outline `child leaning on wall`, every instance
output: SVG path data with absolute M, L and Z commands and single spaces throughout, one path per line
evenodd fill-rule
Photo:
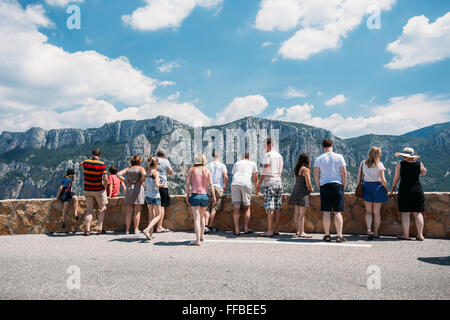
M 60 200 L 63 204 L 62 216 L 60 220 L 61 228 L 66 228 L 65 217 L 71 203 L 74 210 L 74 216 L 75 220 L 79 221 L 78 212 L 78 197 L 72 191 L 72 186 L 74 179 L 75 171 L 72 169 L 68 169 L 65 176 L 60 185 L 57 196 L 56 195 L 56 200 Z

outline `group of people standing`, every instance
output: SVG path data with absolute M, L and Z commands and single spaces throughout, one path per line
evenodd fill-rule
M 142 232 L 148 240 L 154 239 L 153 233 L 171 231 L 162 227 L 165 211 L 170 205 L 170 197 L 167 184 L 167 176 L 173 174 L 172 168 L 163 151 L 158 151 L 156 157 L 148 158 L 146 168 L 142 167 L 142 157 L 137 155 L 131 157 L 130 166 L 118 173 L 115 167 L 109 168 L 110 174 L 108 178 L 105 165 L 100 159 L 100 150 L 96 149 L 92 153 L 92 158 L 81 162 L 84 173 L 84 192 L 87 208 L 85 216 L 85 235 L 89 236 L 93 209 L 96 202 L 99 209 L 98 221 L 99 225 L 98 234 L 104 233 L 103 222 L 107 208 L 108 198 L 117 196 L 122 188 L 125 195 L 126 217 L 126 234 L 129 234 L 132 217 L 134 224 L 134 234 L 140 233 L 139 227 L 141 207 L 147 204 L 149 213 L 149 224 Z M 368 240 L 380 238 L 378 231 L 381 223 L 381 207 L 395 191 L 399 181 L 398 209 L 402 214 L 403 235 L 398 235 L 399 239 L 409 239 L 410 213 L 414 214 L 417 230 L 416 240 L 423 241 L 423 228 L 424 194 L 418 176 L 426 174 L 426 169 L 412 148 L 406 148 L 395 156 L 402 156 L 404 160 L 397 164 L 392 190 L 389 194 L 385 174 L 385 168 L 381 161 L 381 149 L 373 146 L 368 153 L 368 158 L 362 161 L 359 167 L 357 181 L 362 185 Z M 249 227 L 251 202 L 253 187 L 257 196 L 263 186 L 264 206 L 267 213 L 268 225 L 267 231 L 258 235 L 264 237 L 273 237 L 279 234 L 279 226 L 283 189 L 282 177 L 283 169 L 283 157 L 274 149 L 271 138 L 267 138 L 265 145 L 267 151 L 262 160 L 263 167 L 259 179 L 257 164 L 251 160 L 249 153 L 245 153 L 243 159 L 235 163 L 232 169 L 231 194 L 233 209 L 234 235 L 240 236 L 239 220 L 242 208 L 244 213 L 244 234 L 254 233 Z M 215 214 L 222 209 L 222 198 L 227 189 L 229 178 L 227 168 L 220 160 L 220 154 L 214 151 L 212 162 L 207 165 L 205 156 L 201 153 L 194 156 L 194 162 L 188 173 L 185 188 L 187 201 L 192 209 L 194 221 L 195 240 L 189 244 L 199 246 L 204 239 L 204 234 L 218 231 L 214 224 Z M 344 192 L 347 182 L 346 163 L 343 156 L 333 151 L 333 142 L 326 138 L 322 143 L 323 153 L 314 161 L 314 179 L 320 194 L 321 211 L 323 211 L 324 241 L 331 242 L 330 228 L 332 211 L 337 234 L 336 242 L 340 243 L 348 241 L 343 235 L 343 220 L 342 213 L 345 208 L 345 199 Z M 295 183 L 289 202 L 295 209 L 296 236 L 302 238 L 312 238 L 304 230 L 305 217 L 309 206 L 309 196 L 314 191 L 311 180 L 310 157 L 305 153 L 301 153 L 293 172 Z M 56 197 L 63 202 L 62 226 L 65 227 L 64 219 L 71 202 L 77 219 L 78 198 L 71 190 L 75 170 L 69 168 Z

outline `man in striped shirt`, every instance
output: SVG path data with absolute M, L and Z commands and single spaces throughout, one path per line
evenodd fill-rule
M 87 206 L 85 218 L 86 229 L 85 230 L 85 236 L 89 236 L 93 210 L 96 202 L 100 211 L 98 217 L 98 221 L 99 225 L 98 234 L 106 233 L 103 230 L 103 223 L 106 210 L 106 206 L 108 202 L 106 192 L 108 184 L 106 166 L 100 159 L 101 153 L 99 149 L 94 149 L 92 152 L 92 158 L 84 160 L 81 164 L 84 174 L 84 193 L 86 200 L 86 206 Z

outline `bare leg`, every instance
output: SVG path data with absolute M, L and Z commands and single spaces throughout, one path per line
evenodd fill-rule
M 209 220 L 207 226 L 213 227 L 212 226 L 214 225 L 214 221 L 216 213 L 216 209 L 212 209 L 209 216 Z
M 378 232 L 381 222 L 381 217 L 380 213 L 382 204 L 380 203 L 374 203 L 373 206 L 374 224 L 374 232 L 375 236 L 378 236 Z
M 296 231 L 296 235 L 299 235 L 299 227 L 298 223 L 299 215 L 299 206 L 294 206 L 294 220 Z
M 402 223 L 403 233 L 403 237 L 407 239 L 408 237 L 409 239 L 410 221 L 410 212 L 402 212 Z
M 279 233 L 279 228 L 280 214 L 280 210 L 274 210 L 273 212 L 275 216 L 274 219 L 273 233 L 279 234 L 277 233 Z
M 251 213 L 250 206 L 246 206 L 245 208 L 244 206 L 245 216 L 245 221 L 244 228 L 244 232 L 249 232 L 250 228 L 249 230 L 249 224 Z
M 269 210 L 268 213 L 268 228 L 267 235 L 273 235 L 274 231 L 274 221 L 275 215 L 273 210 Z
M 165 213 L 165 207 L 161 207 L 160 212 L 161 212 L 161 216 L 158 223 L 156 230 L 157 232 L 161 232 L 164 228 L 163 227 L 163 221 Z
M 204 226 L 208 226 L 208 225 L 210 214 L 207 210 L 206 212 L 206 207 L 204 213 L 202 217 L 202 222 Z
M 367 234 L 370 234 L 371 232 L 372 221 L 373 215 L 372 217 L 373 211 L 373 203 L 371 202 L 364 201 L 365 207 L 366 209 L 365 218 L 367 229 Z
M 192 207 L 194 222 L 194 228 L 196 240 L 195 243 L 196 245 L 200 245 L 201 227 L 202 222 L 201 224 L 200 207 L 198 206 L 194 206 L 196 207 Z
M 64 223 L 65 221 L 65 217 L 69 207 L 70 202 L 69 204 L 69 202 L 65 202 L 63 205 L 62 215 L 61 217 L 61 221 L 59 222 Z
M 235 229 L 234 234 L 235 232 L 235 235 L 239 234 L 239 227 L 240 209 L 240 205 L 234 205 L 233 210 L 233 217 Z
M 131 224 L 131 220 L 134 209 L 134 205 L 127 205 L 126 212 L 126 233 L 129 233 L 130 228 Z
M 93 201 L 89 201 L 87 205 L 87 207 L 85 217 L 85 227 L 86 232 L 90 232 L 90 228 L 92 220 L 93 206 L 94 205 Z
M 74 212 L 74 217 L 77 217 L 78 215 L 78 198 L 79 197 L 75 196 L 71 199 L 73 200 L 72 204 Z
M 417 230 L 417 238 L 422 240 L 424 239 L 423 235 L 424 221 L 422 213 L 418 212 L 414 212 L 413 214 L 415 219 L 415 222 Z
M 334 221 L 338 237 L 342 237 L 343 225 L 343 218 L 341 213 L 340 212 L 336 212 L 334 215 Z
M 200 207 L 201 224 L 200 237 L 200 241 L 202 241 L 204 240 L 205 222 L 205 213 L 207 208 L 205 207 Z
M 99 233 L 101 233 L 103 229 L 103 224 L 105 216 L 105 215 L 107 208 L 105 205 L 104 207 L 100 209 L 99 216 L 98 215 L 99 225 L 99 230 L 98 228 Z
M 135 233 L 139 233 L 140 232 L 139 229 L 140 217 L 141 205 L 135 205 L 134 208 L 134 223 Z
M 329 212 L 323 212 L 323 223 L 325 235 L 330 235 L 330 229 L 331 219 L 330 217 L 331 213 Z
M 299 211 L 298 220 L 297 225 L 298 223 L 298 235 L 303 236 L 307 236 L 307 235 L 304 230 L 304 225 L 306 212 L 307 208 L 305 207 L 299 207 Z
M 153 237 L 153 230 L 156 224 L 157 225 L 161 219 L 161 206 L 159 205 L 147 205 L 148 207 L 149 212 L 152 212 L 152 215 L 150 216 L 154 217 L 149 221 L 148 227 L 143 230 L 144 234 L 148 233 L 151 240 Z

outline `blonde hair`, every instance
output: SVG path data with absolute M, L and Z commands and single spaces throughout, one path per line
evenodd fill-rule
M 194 156 L 194 166 L 205 166 L 206 164 L 206 157 L 202 154 L 204 153 L 199 153 Z
M 153 168 L 157 163 L 158 165 L 158 161 L 156 157 L 151 157 L 147 159 L 149 168 Z
M 368 157 L 365 163 L 368 168 L 371 168 L 375 166 L 378 166 L 380 162 L 381 148 L 375 146 L 371 147 L 371 148 L 368 153 Z

